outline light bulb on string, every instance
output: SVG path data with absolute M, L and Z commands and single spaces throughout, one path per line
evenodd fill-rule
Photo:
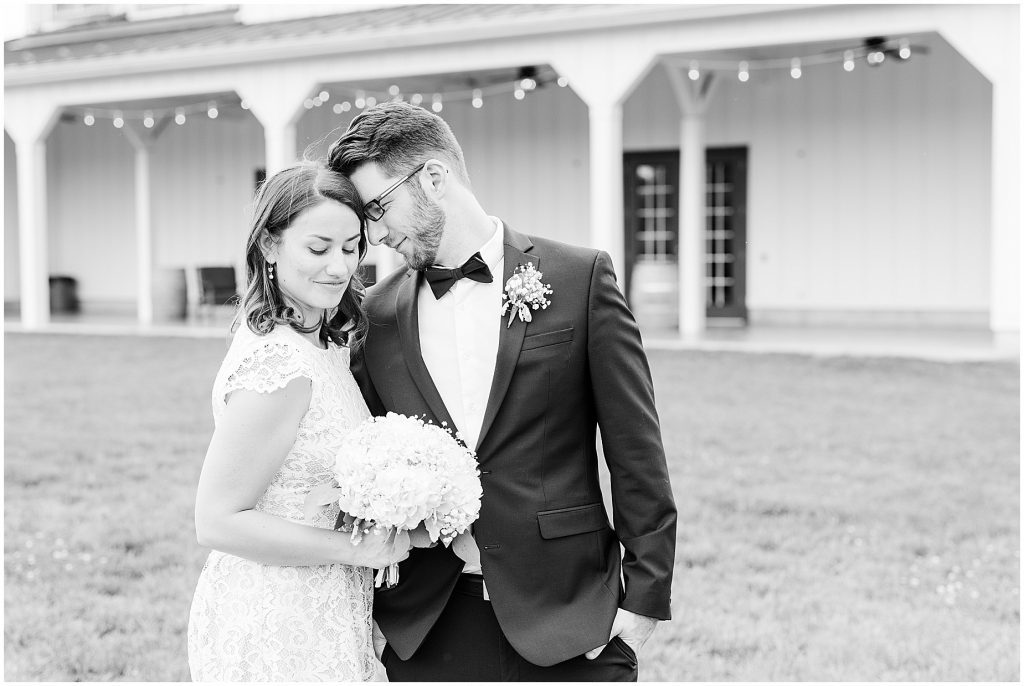
M 323 103 L 324 102 L 319 96 L 312 98 L 313 106 L 316 107 L 320 107 Z
M 114 127 L 119 129 L 124 126 L 124 119 L 122 114 L 120 111 L 116 111 L 114 115 L 113 122 Z
M 330 95 L 328 91 L 324 90 L 322 90 L 318 95 L 319 99 L 323 102 L 325 102 L 329 100 Z
M 700 76 L 699 66 L 698 62 L 695 60 L 690 62 L 688 73 L 688 77 L 692 80 L 695 81 L 699 80 Z
M 520 88 L 526 91 L 531 91 L 537 88 L 537 83 L 535 79 L 528 77 L 520 80 Z
M 83 123 L 87 126 L 93 126 L 95 123 L 95 116 L 91 112 L 87 112 L 83 117 Z
M 749 79 L 749 67 L 748 62 L 742 60 L 739 64 L 738 73 L 738 77 L 739 81 L 743 82 L 747 82 Z
M 421 104 L 423 100 L 422 94 L 418 93 L 413 93 L 410 99 L 410 103 L 415 106 L 417 106 Z
M 790 74 L 793 79 L 798 79 L 802 76 L 801 62 L 800 58 L 793 58 L 791 61 L 791 65 Z
M 304 108 L 308 110 L 313 108 L 314 107 L 314 103 L 313 99 L 309 98 L 306 98 L 303 102 L 303 104 Z
M 443 108 L 442 97 L 440 93 L 434 93 L 432 100 L 432 110 L 436 113 L 441 112 Z
M 355 107 L 362 109 L 366 107 L 366 97 L 365 92 L 361 90 L 356 90 L 356 96 L 354 102 Z
M 901 39 L 899 43 L 899 50 L 898 54 L 901 60 L 908 60 L 911 56 L 911 49 L 908 39 Z
M 144 113 L 143 124 L 146 128 L 152 128 L 155 124 L 155 120 L 152 111 L 147 111 Z
M 249 103 L 244 99 L 240 100 L 240 105 L 241 109 L 245 110 L 249 110 Z
M 375 106 L 377 102 L 376 98 L 373 96 L 367 96 L 366 99 L 366 104 L 367 108 Z
M 846 72 L 851 72 L 855 69 L 854 52 L 851 50 L 846 50 L 844 53 L 844 58 L 843 67 Z
M 347 112 L 351 110 L 352 104 L 347 101 L 343 101 L 340 105 L 341 111 L 343 112 Z
M 880 66 L 885 59 L 885 55 L 884 52 L 875 50 L 868 53 L 866 58 L 869 65 L 872 66 Z
M 568 85 L 568 81 L 567 77 L 561 76 L 557 79 L 557 85 L 564 88 Z
M 478 88 L 472 90 L 472 106 L 477 109 L 481 109 L 483 105 L 482 90 Z
M 525 97 L 525 91 L 521 87 L 517 87 L 514 91 L 514 95 L 515 99 L 519 100 L 523 100 Z
M 183 108 L 177 108 L 175 116 L 175 123 L 178 125 L 184 125 L 186 121 L 186 116 Z
M 400 92 L 400 88 L 397 84 L 393 84 L 388 88 L 388 92 L 391 97 L 395 97 L 399 96 Z
M 343 111 L 341 103 L 336 103 L 333 107 L 332 109 L 335 115 L 336 114 L 341 114 Z
M 215 119 L 219 116 L 219 111 L 216 102 L 210 102 L 207 109 L 207 114 L 210 119 Z

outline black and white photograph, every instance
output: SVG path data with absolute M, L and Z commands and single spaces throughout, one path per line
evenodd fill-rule
M 369 3 L 4 3 L 3 677 L 6 682 L 1020 682 L 1021 3 L 388 2 Z

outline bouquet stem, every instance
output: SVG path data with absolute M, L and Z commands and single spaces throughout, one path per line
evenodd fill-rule
M 378 570 L 375 576 L 374 587 L 379 588 L 383 585 L 387 588 L 391 588 L 397 585 L 399 577 L 399 568 L 397 564 L 392 564 L 385 568 Z

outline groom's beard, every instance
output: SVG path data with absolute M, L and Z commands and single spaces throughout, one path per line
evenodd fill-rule
M 414 269 L 421 270 L 434 265 L 446 220 L 444 209 L 431 201 L 422 190 L 413 185 L 412 194 L 416 202 L 410 217 L 410 223 L 416 232 L 414 236 L 415 240 L 412 254 L 406 258 L 407 264 Z

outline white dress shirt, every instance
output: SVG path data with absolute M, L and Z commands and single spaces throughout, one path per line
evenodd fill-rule
M 495 369 L 501 321 L 500 313 L 504 259 L 503 227 L 499 219 L 491 217 L 496 229 L 479 251 L 494 277 L 491 283 L 481 283 L 463 277 L 442 298 L 435 298 L 429 286 L 424 281 L 418 293 L 418 323 L 421 355 L 429 373 L 463 441 L 473 450 L 477 446 Z M 464 573 L 481 573 L 479 551 L 470 534 L 456 537 L 452 548 L 466 563 Z

